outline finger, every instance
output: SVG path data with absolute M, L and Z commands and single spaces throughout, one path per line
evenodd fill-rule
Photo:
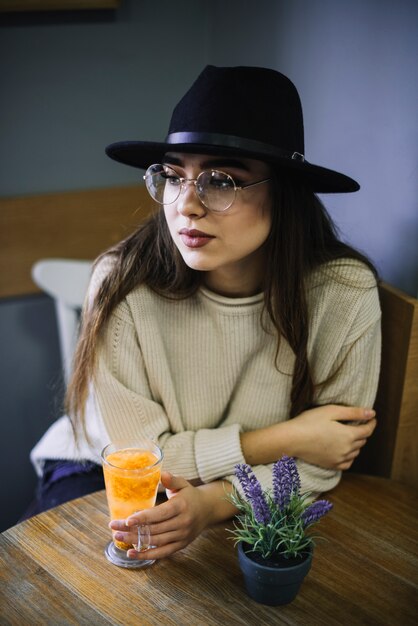
M 168 544 L 186 540 L 189 534 L 187 528 L 176 528 L 169 532 L 155 534 L 150 531 L 150 545 L 160 547 Z M 125 543 L 134 545 L 138 543 L 138 532 L 136 528 L 135 531 L 125 532 L 118 531 L 114 533 L 114 539 Z
M 113 530 L 125 531 L 125 532 L 129 530 L 129 527 L 125 524 L 126 520 L 113 520 L 109 523 L 109 527 Z
M 162 547 L 152 548 L 145 551 L 139 552 L 133 549 L 128 550 L 127 553 L 128 557 L 140 560 L 158 559 L 165 558 L 171 555 L 186 546 L 186 542 L 173 542 L 175 543 L 168 544 Z
M 161 482 L 165 488 L 171 491 L 176 491 L 184 488 L 189 486 L 191 484 L 187 480 L 180 476 L 175 476 L 168 472 L 162 472 L 161 477 Z
M 353 462 L 354 461 L 344 461 L 344 462 L 337 465 L 336 468 L 338 470 L 345 471 L 343 470 L 348 470 L 351 466 Z
M 356 439 L 353 443 L 351 451 L 358 450 L 356 449 L 360 450 L 367 442 L 367 439 L 365 438 L 363 439 Z
M 178 515 L 180 506 L 177 501 L 177 498 L 174 498 L 169 501 L 150 509 L 146 509 L 133 514 L 127 518 L 125 523 L 129 527 L 135 525 L 146 524 L 150 525 L 168 520 Z
M 360 450 L 356 450 L 351 452 L 344 457 L 343 462 L 352 461 L 360 454 Z
M 116 531 L 114 534 L 114 539 L 118 541 L 120 541 L 127 544 L 137 544 L 138 542 L 138 532 L 137 530 L 135 531 L 126 532 Z
M 172 532 L 179 528 L 179 518 L 180 517 L 176 516 L 167 521 L 156 524 L 149 525 L 151 535 L 154 536 L 160 535 Z
M 358 425 L 356 426 L 352 426 L 353 431 L 352 431 L 355 438 L 354 440 L 366 439 L 372 435 L 376 427 L 377 423 L 377 419 L 372 419 L 365 424 Z
M 373 409 L 367 409 L 359 407 L 350 407 L 338 406 L 338 410 L 336 414 L 336 420 L 340 421 L 357 422 L 355 421 L 367 422 L 375 417 L 376 413 Z
M 189 532 L 187 528 L 178 528 L 170 532 L 160 534 L 152 535 L 150 542 L 152 546 L 161 547 L 170 544 L 182 541 L 186 541 L 189 536 Z
M 347 423 L 341 422 L 341 424 L 344 428 L 349 429 L 350 434 L 350 438 L 347 442 L 351 445 L 359 441 L 365 440 L 372 435 L 376 427 L 377 423 L 377 419 L 372 419 L 367 422 L 355 424 L 351 423 Z
M 358 451 L 360 451 L 363 446 L 367 443 L 367 439 L 362 439 L 353 441 L 344 454 L 341 455 L 342 460 L 345 460 L 346 457 L 352 453 Z

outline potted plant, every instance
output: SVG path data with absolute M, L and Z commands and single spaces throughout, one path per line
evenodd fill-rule
M 269 605 L 287 604 L 295 598 L 304 579 L 310 569 L 313 555 L 314 538 L 310 533 L 311 527 L 332 508 L 332 504 L 326 500 L 310 501 L 310 494 L 301 495 L 301 483 L 295 459 L 284 456 L 273 465 L 273 489 L 264 491 L 250 466 L 246 464 L 240 464 L 235 467 L 235 474 L 240 485 L 243 496 L 236 490 L 228 497 L 239 510 L 232 532 L 238 547 L 239 564 L 243 573 L 246 588 L 250 597 L 261 603 Z

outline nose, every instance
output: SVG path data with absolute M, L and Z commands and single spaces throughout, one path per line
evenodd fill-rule
M 180 195 L 177 201 L 177 211 L 181 214 L 186 216 L 201 217 L 206 214 L 207 210 L 198 197 L 194 181 L 184 181 L 181 190 Z

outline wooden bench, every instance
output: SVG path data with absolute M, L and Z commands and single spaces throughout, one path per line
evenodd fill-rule
M 382 311 L 382 359 L 379 386 L 375 406 L 378 422 L 375 432 L 352 467 L 353 471 L 388 477 L 418 488 L 418 300 L 387 284 L 383 283 L 379 286 Z

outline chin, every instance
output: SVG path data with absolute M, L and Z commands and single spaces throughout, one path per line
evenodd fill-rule
M 206 272 L 215 269 L 212 265 L 208 263 L 191 260 L 183 257 L 183 259 L 186 265 L 191 269 L 198 271 Z
M 194 270 L 199 271 L 210 271 L 218 267 L 218 263 L 211 262 L 209 259 L 202 258 L 202 255 L 195 252 L 191 253 L 189 252 L 187 253 L 182 253 L 183 260 L 188 267 Z

